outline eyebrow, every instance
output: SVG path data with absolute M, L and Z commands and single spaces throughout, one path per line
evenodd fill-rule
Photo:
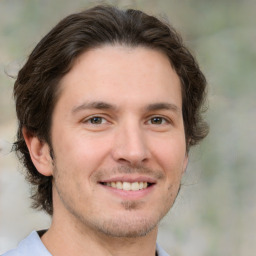
M 110 104 L 106 102 L 98 101 L 94 101 L 96 102 L 86 102 L 78 106 L 76 106 L 72 109 L 72 113 L 74 113 L 74 114 L 83 110 L 91 109 L 110 110 L 116 110 L 117 108 L 117 106 Z M 168 110 L 170 110 L 174 112 L 180 112 L 180 109 L 174 104 L 170 103 L 160 102 L 161 103 L 156 103 L 150 104 L 144 108 L 147 111 Z
M 176 112 L 180 112 L 180 109 L 174 104 L 162 102 L 160 103 L 156 103 L 148 105 L 146 108 L 147 111 L 165 110 L 170 110 Z
M 113 110 L 117 108 L 117 107 L 111 104 L 104 102 L 98 101 L 94 101 L 96 102 L 88 102 L 87 104 L 87 102 L 75 107 L 72 109 L 72 113 L 76 113 L 83 110 L 90 109 L 96 109 L 109 110 Z

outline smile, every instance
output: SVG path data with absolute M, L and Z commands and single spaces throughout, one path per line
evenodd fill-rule
M 146 189 L 149 185 L 150 187 L 150 183 L 146 182 L 126 182 L 118 181 L 116 182 L 106 182 L 102 183 L 102 184 L 116 189 L 128 191 L 136 191 Z

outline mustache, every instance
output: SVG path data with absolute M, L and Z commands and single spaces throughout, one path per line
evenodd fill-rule
M 123 165 L 112 168 L 111 170 L 107 169 L 101 169 L 95 172 L 94 171 L 93 178 L 96 182 L 97 181 L 109 178 L 109 176 L 119 175 L 126 174 L 135 174 L 144 175 L 148 176 L 157 180 L 161 180 L 165 178 L 165 175 L 163 171 L 158 170 L 143 166 L 130 166 Z

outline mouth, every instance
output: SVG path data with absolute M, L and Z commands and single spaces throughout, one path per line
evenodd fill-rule
M 131 191 L 137 191 L 146 189 L 154 184 L 149 182 L 143 181 L 130 182 L 124 181 L 113 181 L 111 182 L 100 182 L 101 185 L 107 186 L 118 190 Z

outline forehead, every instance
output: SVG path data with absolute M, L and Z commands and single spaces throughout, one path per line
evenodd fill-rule
M 141 102 L 141 104 L 154 101 L 158 102 L 165 101 L 174 101 L 177 105 L 181 106 L 181 89 L 179 77 L 173 69 L 167 56 L 160 51 L 143 47 L 130 47 L 118 45 L 113 46 L 108 45 L 98 48 L 92 49 L 84 53 L 77 58 L 71 70 L 63 78 L 60 83 L 60 95 L 59 100 L 64 100 L 73 104 L 83 103 L 78 101 L 90 101 L 94 100 L 112 102 L 119 104 L 133 101 L 135 103 Z

